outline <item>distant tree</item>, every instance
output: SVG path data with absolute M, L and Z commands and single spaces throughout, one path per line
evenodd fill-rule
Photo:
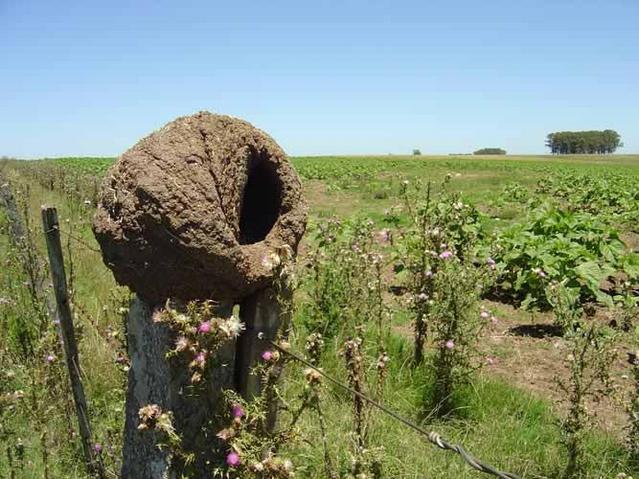
M 418 149 L 413 149 L 412 153 L 414 156 L 418 156 L 421 155 L 421 151 Z
M 474 155 L 504 155 L 506 154 L 506 150 L 499 148 L 483 148 L 473 152 Z
M 607 154 L 614 153 L 616 149 L 623 146 L 620 135 L 614 130 L 607 129 L 602 131 L 595 130 L 585 131 L 568 131 L 554 132 L 547 135 L 546 140 L 546 145 L 550 150 L 552 154 Z

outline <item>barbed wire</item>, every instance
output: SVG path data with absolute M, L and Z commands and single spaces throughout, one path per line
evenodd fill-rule
M 437 433 L 433 431 L 427 431 L 421 427 L 378 402 L 334 378 L 299 355 L 287 349 L 283 348 L 278 344 L 271 340 L 266 340 L 269 343 L 280 352 L 289 356 L 299 362 L 310 368 L 325 378 L 330 382 L 367 402 L 371 405 L 427 438 L 429 442 L 441 449 L 455 452 L 472 468 L 481 472 L 493 475 L 501 479 L 522 479 L 518 475 L 511 473 L 501 471 L 493 466 L 485 463 L 481 461 L 468 452 L 462 445 L 451 443 L 444 439 Z M 265 340 L 264 332 L 259 334 L 261 339 Z
M 485 463 L 476 458 L 461 445 L 448 442 L 436 432 L 432 431 L 427 431 L 419 426 L 378 402 L 334 378 L 305 359 L 289 350 L 283 348 L 275 342 L 268 340 L 271 345 L 279 351 L 310 368 L 325 378 L 330 382 L 365 401 L 386 414 L 422 435 L 430 442 L 441 449 L 455 452 L 472 468 L 481 472 L 493 475 L 501 479 L 522 479 L 518 475 L 511 473 L 501 471 L 493 466 Z M 89 250 L 96 253 L 101 254 L 100 250 L 90 245 L 80 238 L 68 232 L 63 230 L 58 226 L 46 232 L 49 233 L 54 230 L 58 230 L 60 234 L 64 235 Z M 262 339 L 264 339 L 263 333 L 260 333 Z
M 57 230 L 60 234 L 65 236 L 69 238 L 89 250 L 96 253 L 101 254 L 100 250 L 90 245 L 84 240 L 79 237 L 74 235 L 69 232 L 63 230 L 58 226 L 44 232 L 47 234 L 55 230 Z

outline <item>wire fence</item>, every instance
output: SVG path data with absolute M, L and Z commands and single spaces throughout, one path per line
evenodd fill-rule
M 478 471 L 503 479 L 522 479 L 517 475 L 512 473 L 501 471 L 495 467 L 480 460 L 467 451 L 462 445 L 452 443 L 441 437 L 441 435 L 433 431 L 427 431 L 418 425 L 371 398 L 353 389 L 315 366 L 301 356 L 281 347 L 273 341 L 268 341 L 272 346 L 282 353 L 301 363 L 315 371 L 333 384 L 365 401 L 377 409 L 415 431 L 424 437 L 431 443 L 440 449 L 455 452 L 464 460 L 467 465 Z M 74 241 L 90 251 L 101 254 L 100 250 L 90 245 L 81 238 L 59 228 L 60 233 Z
M 282 353 L 297 361 L 316 372 L 333 384 L 365 401 L 374 407 L 425 437 L 430 442 L 439 448 L 457 453 L 470 467 L 484 473 L 490 474 L 502 479 L 522 479 L 517 475 L 512 473 L 501 471 L 495 467 L 480 460 L 467 451 L 462 445 L 451 443 L 440 436 L 437 432 L 431 431 L 427 431 L 413 422 L 403 417 L 391 409 L 345 384 L 318 368 L 301 356 L 287 349 L 285 349 L 273 341 L 267 340 L 268 343 Z M 265 339 L 261 332 L 262 335 L 261 339 Z
M 44 232 L 47 234 L 52 232 L 52 231 L 57 229 L 61 235 L 69 238 L 85 248 L 90 251 L 94 252 L 98 254 L 102 254 L 102 252 L 98 249 L 93 246 L 89 245 L 86 241 L 79 237 L 69 232 L 62 230 L 59 226 L 52 229 Z
M 503 479 L 522 479 L 519 475 L 512 473 L 501 471 L 497 468 L 478 459 L 465 449 L 462 445 L 449 442 L 436 432 L 432 431 L 428 431 L 411 421 L 403 417 L 391 409 L 345 384 L 315 366 L 301 356 L 287 349 L 283 348 L 276 343 L 269 340 L 268 342 L 279 351 L 296 361 L 315 371 L 330 382 L 349 393 L 357 396 L 371 405 L 404 425 L 420 434 L 431 443 L 440 449 L 454 452 L 460 456 L 468 466 L 478 471 Z M 67 231 L 63 230 L 57 226 L 60 233 L 90 251 L 101 254 L 100 250 L 89 244 L 83 239 Z

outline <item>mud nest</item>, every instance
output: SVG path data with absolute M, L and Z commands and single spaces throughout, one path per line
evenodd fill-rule
M 285 244 L 296 250 L 306 226 L 306 206 L 302 196 L 300 180 L 283 151 L 270 137 L 247 122 L 230 117 L 201 112 L 191 116 L 178 118 L 140 141 L 121 156 L 108 172 L 101 188 L 99 205 L 94 219 L 93 230 L 102 250 L 104 260 L 120 284 L 126 285 L 147 301 L 160 301 L 168 298 L 191 299 L 239 299 L 269 284 L 273 272 L 266 258 L 277 248 Z

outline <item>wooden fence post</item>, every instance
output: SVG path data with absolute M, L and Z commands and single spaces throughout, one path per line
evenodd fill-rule
M 276 266 L 271 261 L 278 248 L 289 247 L 294 253 L 305 230 L 306 209 L 300 180 L 283 151 L 268 135 L 239 119 L 202 112 L 191 116 L 179 118 L 139 142 L 122 155 L 108 172 L 101 188 L 93 225 L 94 234 L 102 250 L 104 263 L 112 270 L 118 283 L 128 286 L 137 295 L 128 317 L 131 365 L 127 395 L 127 416 L 124 451 L 123 479 L 157 479 L 165 471 L 168 479 L 181 474 L 179 461 L 188 461 L 192 479 L 209 478 L 217 466 L 223 466 L 229 445 L 215 434 L 218 424 L 228 419 L 228 411 L 219 411 L 225 390 L 237 388 L 247 399 L 259 393 L 259 381 L 249 373 L 268 344 L 258 337 L 261 332 L 271 339 L 282 321 L 279 304 L 271 292 Z M 213 373 L 195 388 L 189 381 L 189 363 L 174 354 L 169 362 L 165 354 L 176 347 L 177 334 L 152 319 L 166 301 L 210 300 L 230 306 L 241 301 L 240 314 L 249 329 L 235 341 L 223 346 L 205 369 Z M 183 446 L 174 457 L 157 457 L 157 468 L 144 468 L 145 454 L 153 457 L 153 433 L 142 439 L 137 429 L 139 408 L 155 403 L 174 416 L 174 426 Z M 268 371 L 279 370 L 279 363 Z
M 261 377 L 252 374 L 252 370 L 261 359 L 262 353 L 270 348 L 268 341 L 276 338 L 280 322 L 279 306 L 273 292 L 272 288 L 267 288 L 251 295 L 244 299 L 240 306 L 240 318 L 247 328 L 239 338 L 237 347 L 235 381 L 236 389 L 245 399 L 250 401 L 260 394 L 261 384 Z
M 0 198 L 2 202 L 8 218 L 9 225 L 11 232 L 10 237 L 16 246 L 24 239 L 26 232 L 24 225 L 20 217 L 16 202 L 8 182 L 7 183 L 1 175 L 0 177 Z
M 131 362 L 128 379 L 125 432 L 123 451 L 122 479 L 175 479 L 181 477 L 184 466 L 171 450 L 157 447 L 164 440 L 157 431 L 138 430 L 140 422 L 138 413 L 143 406 L 157 405 L 165 412 L 173 413 L 173 425 L 180 435 L 181 445 L 185 450 L 196 453 L 193 466 L 198 472 L 193 478 L 210 478 L 206 461 L 211 458 L 210 451 L 215 448 L 215 438 L 207 437 L 202 434 L 202 429 L 208 422 L 216 420 L 215 415 L 222 400 L 222 392 L 233 387 L 235 344 L 232 340 L 216 352 L 215 359 L 219 366 L 210 367 L 206 379 L 206 392 L 199 394 L 191 394 L 191 374 L 185 364 L 177 359 L 167 359 L 167 352 L 175 344 L 176 336 L 168 325 L 155 321 L 154 317 L 162 312 L 165 302 L 150 303 L 136 296 L 132 301 L 127 319 L 128 329 L 129 355 Z M 216 306 L 216 313 L 222 317 L 231 317 L 233 303 L 227 302 Z
M 72 315 L 69 302 L 62 250 L 57 212 L 56 208 L 43 206 L 42 211 L 42 220 L 57 308 L 57 316 L 60 322 L 60 328 L 68 373 L 76 410 L 80 435 L 86 466 L 90 474 L 97 474 L 100 478 L 104 477 L 104 471 L 100 462 L 96 460 L 92 446 L 87 404 L 82 383 Z
M 246 330 L 238 339 L 236 358 L 235 383 L 236 389 L 246 400 L 252 400 L 262 393 L 262 378 L 253 374 L 253 370 L 262 360 L 262 354 L 266 351 L 272 349 L 271 341 L 278 340 L 278 333 L 282 333 L 285 339 L 291 320 L 290 311 L 284 305 L 292 300 L 292 291 L 287 289 L 280 292 L 280 299 L 272 286 L 252 294 L 244 299 L 240 305 L 240 317 L 245 324 Z M 266 429 L 271 432 L 275 429 L 278 407 L 278 399 L 270 388 L 265 393 L 268 406 L 266 422 Z M 270 383 L 277 382 L 283 371 L 281 360 L 272 368 L 268 379 Z
M 166 325 L 153 322 L 153 315 L 159 306 L 154 306 L 134 297 L 129 308 L 127 323 L 129 354 L 131 365 L 128 374 L 128 385 L 125 412 L 125 426 L 123 442 L 123 460 L 121 474 L 122 479 L 158 479 L 163 477 L 174 479 L 173 475 L 168 474 L 170 466 L 170 451 L 156 447 L 160 439 L 155 431 L 142 431 L 138 429 L 139 421 L 138 413 L 141 407 L 155 403 L 166 411 L 169 404 L 169 389 L 170 373 L 166 355 L 171 336 L 170 328 Z

